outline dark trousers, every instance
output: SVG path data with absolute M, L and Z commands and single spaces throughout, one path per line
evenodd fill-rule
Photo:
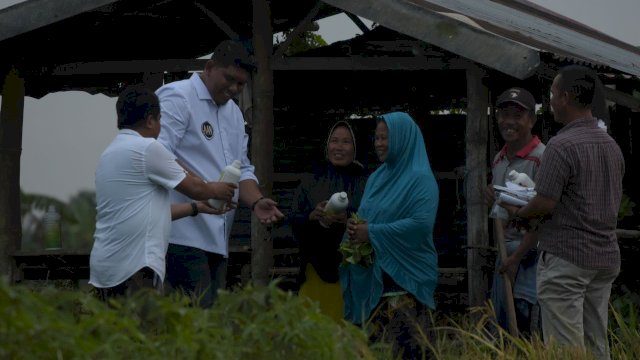
M 135 293 L 143 289 L 153 289 L 162 294 L 162 288 L 163 284 L 162 281 L 156 273 L 150 267 L 144 267 L 135 273 L 129 278 L 122 283 L 113 287 L 105 288 L 96 288 L 98 298 L 103 302 L 108 303 L 110 299 L 122 298 L 133 295 Z
M 207 252 L 203 250 L 186 246 L 173 244 L 169 244 L 166 258 L 167 268 L 166 282 L 168 292 L 180 291 L 190 297 L 194 303 L 203 308 L 210 308 L 214 303 L 216 299 L 218 289 L 224 289 L 226 285 L 227 263 L 227 258 L 219 254 Z
M 431 317 L 429 309 L 409 293 L 401 296 L 383 297 L 373 313 L 369 323 L 371 329 L 370 342 L 381 342 L 393 345 L 393 358 L 412 359 L 430 359 L 430 353 L 425 343 L 433 340 Z

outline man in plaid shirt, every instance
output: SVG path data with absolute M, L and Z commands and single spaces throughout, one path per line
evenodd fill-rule
M 555 120 L 565 126 L 548 142 L 542 163 L 535 178 L 537 196 L 522 208 L 504 206 L 517 222 L 525 219 L 544 218 L 538 232 L 540 255 L 537 272 L 537 294 L 541 306 L 544 343 L 554 340 L 564 345 L 589 348 L 598 359 L 610 359 L 607 336 L 608 305 L 612 284 L 620 271 L 620 253 L 615 232 L 622 191 L 622 183 L 625 167 L 623 155 L 618 145 L 603 129 L 599 128 L 591 110 L 595 87 L 601 85 L 597 76 L 585 67 L 572 65 L 562 69 L 554 79 L 551 89 L 551 105 Z

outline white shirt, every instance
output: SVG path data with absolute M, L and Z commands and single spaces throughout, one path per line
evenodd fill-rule
M 113 287 L 122 283 L 145 266 L 153 269 L 162 280 L 165 274 L 165 258 L 171 226 L 171 219 L 169 191 L 179 184 L 186 176 L 185 171 L 175 162 L 175 157 L 153 138 L 145 138 L 135 131 L 123 128 L 100 156 L 95 174 L 97 213 L 94 243 L 90 257 L 90 284 L 99 288 Z
M 223 168 L 237 159 L 241 161 L 241 174 L 240 181 L 252 179 L 258 183 L 254 170 L 247 157 L 248 136 L 245 132 L 244 119 L 240 110 L 234 101 L 230 100 L 222 106 L 218 106 L 213 100 L 198 73 L 194 73 L 190 79 L 169 83 L 156 91 L 161 103 L 161 131 L 158 141 L 167 147 L 189 171 L 207 181 L 218 181 Z M 228 256 L 228 243 L 235 211 L 233 210 L 223 215 L 210 215 L 184 218 L 176 221 L 172 224 L 170 243 L 193 247 L 206 251 Z M 172 202 L 183 202 L 188 200 L 185 196 L 173 190 L 171 196 Z M 238 201 L 238 190 L 233 199 Z

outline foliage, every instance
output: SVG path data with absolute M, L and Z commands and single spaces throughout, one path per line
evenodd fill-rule
M 299 53 L 312 49 L 327 46 L 327 42 L 318 34 L 313 31 L 319 29 L 318 23 L 312 23 L 309 27 L 310 30 L 304 31 L 297 36 L 290 44 L 284 53 L 286 56 L 290 56 Z M 291 35 L 291 31 L 287 31 L 277 38 L 275 44 L 277 46 L 285 42 L 287 38 Z
M 50 288 L 30 289 L 24 286 L 9 286 L 5 280 L 0 283 L 0 358 L 21 359 L 116 359 L 133 358 L 156 359 L 176 358 L 185 359 L 351 359 L 392 359 L 389 344 L 367 344 L 366 327 L 357 328 L 345 322 L 337 323 L 320 312 L 318 304 L 279 289 L 275 281 L 265 287 L 248 286 L 220 293 L 217 305 L 207 311 L 190 305 L 190 299 L 180 296 L 162 297 L 150 292 L 143 292 L 125 301 L 112 301 L 108 307 L 89 293 Z M 546 345 L 535 335 L 531 338 L 513 337 L 497 325 L 492 307 L 488 305 L 473 309 L 467 314 L 455 315 L 433 312 L 430 333 L 422 333 L 421 345 L 429 349 L 432 359 L 594 359 L 590 353 L 553 344 Z M 640 297 L 632 293 L 611 300 L 609 330 L 612 359 L 640 359 L 640 331 L 638 317 Z
M 23 286 L 8 286 L 5 280 L 0 287 L 0 358 L 21 359 L 57 358 L 62 359 L 165 359 L 169 358 L 196 359 L 374 359 L 376 355 L 369 349 L 363 330 L 346 323 L 339 324 L 321 313 L 317 305 L 304 298 L 282 291 L 273 283 L 266 287 L 249 286 L 235 291 L 221 292 L 216 306 L 208 311 L 188 305 L 190 300 L 182 296 L 162 297 L 150 292 L 142 292 L 126 301 L 112 301 L 108 307 L 89 293 L 72 292 L 50 288 L 38 291 L 30 290 Z
M 60 222 L 62 246 L 69 250 L 83 250 L 90 249 L 93 242 L 93 235 L 95 231 L 96 208 L 95 191 L 81 191 L 72 197 L 68 203 L 63 202 L 49 196 L 37 194 L 28 194 L 21 191 L 21 212 L 23 224 L 23 235 L 22 250 L 39 250 L 45 247 L 47 233 L 44 226 L 45 218 L 43 214 L 51 207 L 55 208 L 57 212 L 61 215 Z
M 629 196 L 623 193 L 622 196 L 619 210 L 617 220 L 620 221 L 626 217 L 631 216 L 633 216 L 633 208 L 637 205 L 633 202 Z
M 95 231 L 96 215 L 96 200 L 94 191 L 81 191 L 71 198 L 67 207 L 67 211 L 76 221 L 68 224 L 63 222 L 63 239 L 64 237 L 63 247 L 78 250 L 86 249 L 90 249 L 93 243 L 93 236 Z
M 339 250 L 342 255 L 342 265 L 357 264 L 366 268 L 372 265 L 374 260 L 374 251 L 370 242 L 360 243 L 355 244 L 348 240 L 342 242 L 340 245 Z M 352 213 L 351 218 L 358 224 L 364 223 L 366 221 L 359 217 L 358 213 Z

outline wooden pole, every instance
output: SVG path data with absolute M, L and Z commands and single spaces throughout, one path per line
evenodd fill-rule
M 0 111 L 0 179 L 0 224 L 0 275 L 7 276 L 11 281 L 14 268 L 12 253 L 20 248 L 21 236 L 20 169 L 25 88 L 24 81 L 20 76 L 16 69 L 12 68 L 5 77 L 2 92 L 2 103 Z
M 487 264 L 488 234 L 488 210 L 484 200 L 484 191 L 487 181 L 487 159 L 488 125 L 488 90 L 482 83 L 483 71 L 476 67 L 471 67 L 467 72 L 467 92 L 468 102 L 465 139 L 466 145 L 466 164 L 465 193 L 467 217 L 467 241 L 468 245 L 467 260 L 469 306 L 475 307 L 483 305 L 486 301 L 488 288 Z
M 518 336 L 518 331 L 513 294 L 513 285 L 508 273 L 504 271 L 501 275 L 503 278 L 505 298 L 504 298 L 507 316 L 508 328 L 509 333 L 513 336 Z M 497 246 L 498 244 L 499 255 L 501 260 L 501 264 L 505 265 L 507 258 L 507 254 L 504 233 L 504 225 L 502 219 L 495 219 L 494 224 L 494 230 Z
M 270 197 L 272 192 L 273 164 L 273 140 L 274 136 L 273 121 L 273 73 L 271 65 L 271 58 L 273 51 L 273 32 L 271 26 L 271 17 L 269 5 L 266 0 L 253 0 L 253 42 L 257 69 L 253 82 L 253 105 L 251 151 L 252 162 L 256 169 L 256 175 L 261 182 L 261 190 L 264 195 Z M 270 231 L 252 216 L 251 235 L 251 248 L 252 282 L 258 285 L 267 285 L 270 279 L 270 271 L 273 266 L 273 246 Z

